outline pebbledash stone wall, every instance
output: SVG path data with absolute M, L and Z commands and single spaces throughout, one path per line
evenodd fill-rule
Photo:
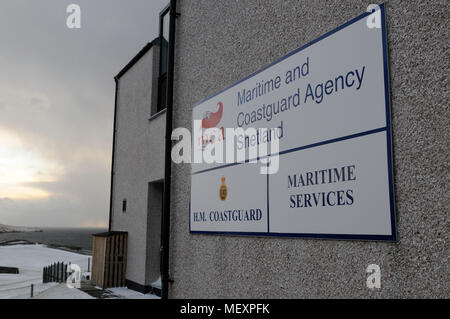
M 170 297 L 265 298 L 360 297 L 364 298 L 449 297 L 449 170 L 449 88 L 448 79 L 449 61 L 448 0 L 386 1 L 392 112 L 396 213 L 398 239 L 397 243 L 277 238 L 235 237 L 189 234 L 190 165 L 173 165 L 171 243 L 171 277 L 175 280 L 170 286 Z M 265 1 L 178 0 L 178 11 L 181 15 L 177 20 L 176 49 L 174 127 L 191 127 L 192 106 L 200 101 L 364 12 L 371 1 L 315 1 L 305 0 Z M 366 287 L 366 267 L 373 262 L 381 267 L 381 290 L 371 290 Z

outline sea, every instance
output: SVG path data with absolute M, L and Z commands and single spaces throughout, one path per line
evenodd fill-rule
M 0 244 L 17 241 L 24 241 L 32 243 L 39 243 L 57 247 L 63 247 L 70 250 L 83 252 L 87 253 L 92 252 L 93 239 L 92 235 L 98 233 L 106 232 L 108 230 L 104 228 L 40 228 L 42 232 L 28 232 L 6 233 L 0 233 Z

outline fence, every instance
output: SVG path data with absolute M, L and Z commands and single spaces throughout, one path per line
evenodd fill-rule
M 68 271 L 69 265 L 62 262 L 58 262 L 51 265 L 47 266 L 43 268 L 43 283 L 54 282 L 59 282 L 57 283 L 65 282 L 69 277 L 72 273 Z

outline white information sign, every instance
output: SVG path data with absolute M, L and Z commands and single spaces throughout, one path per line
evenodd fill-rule
M 203 129 L 215 127 L 221 130 L 226 141 L 226 128 L 268 128 L 268 135 L 259 134 L 255 139 L 248 138 L 237 141 L 236 149 L 247 149 L 276 137 L 279 141 L 278 172 L 271 174 L 261 174 L 259 157 L 255 162 L 192 164 L 190 215 L 190 233 L 214 233 L 230 235 L 306 237 L 373 240 L 396 240 L 393 186 L 388 65 L 384 5 L 380 5 L 378 13 L 381 20 L 379 25 L 370 27 L 367 22 L 372 13 L 365 13 L 291 53 L 270 65 L 196 105 L 193 109 L 193 120 L 202 120 Z

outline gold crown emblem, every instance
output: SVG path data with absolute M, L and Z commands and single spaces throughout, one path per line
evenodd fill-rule
M 226 199 L 228 192 L 227 187 L 225 183 L 225 177 L 222 177 L 221 180 L 222 183 L 219 190 L 219 196 L 222 201 L 224 201 Z

